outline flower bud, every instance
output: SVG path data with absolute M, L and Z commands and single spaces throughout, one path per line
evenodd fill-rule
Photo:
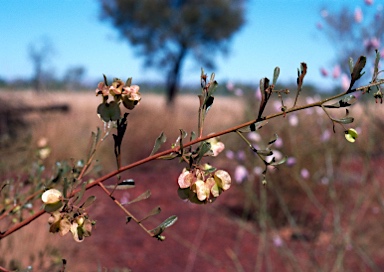
M 358 135 L 357 131 L 355 129 L 351 128 L 346 131 L 345 132 L 345 137 L 347 140 L 348 141 L 352 143 L 357 139 Z
M 46 204 L 55 204 L 60 202 L 62 198 L 62 194 L 59 190 L 55 189 L 50 189 L 46 191 L 42 194 L 42 201 Z

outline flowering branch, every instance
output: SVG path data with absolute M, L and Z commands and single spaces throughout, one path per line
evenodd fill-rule
M 269 80 L 265 78 L 261 83 L 265 98 L 261 102 L 259 113 L 257 118 L 219 132 L 203 136 L 203 124 L 207 113 L 213 102 L 213 94 L 217 84 L 213 75 L 208 83 L 205 76 L 202 72 L 202 86 L 203 94 L 198 97 L 200 101 L 198 123 L 199 136 L 195 139 L 191 138 L 189 142 L 183 143 L 181 138 L 186 137 L 181 130 L 181 135 L 175 145 L 171 148 L 161 152 L 156 152 L 159 146 L 155 145 L 153 154 L 145 158 L 125 166 L 120 166 L 120 148 L 123 131 L 119 135 L 114 135 L 116 156 L 118 169 L 107 174 L 100 178 L 88 183 L 82 180 L 94 157 L 96 149 L 109 133 L 109 131 L 101 138 L 99 129 L 94 135 L 94 139 L 87 162 L 83 167 L 76 178 L 81 188 L 72 189 L 69 193 L 48 195 L 53 193 L 49 190 L 44 193 L 50 199 L 45 201 L 45 210 L 40 210 L 28 218 L 14 225 L 5 231 L 0 233 L 0 240 L 20 229 L 36 219 L 46 212 L 51 213 L 52 228 L 56 224 L 57 232 L 64 233 L 70 230 L 79 241 L 85 236 L 90 235 L 91 227 L 91 222 L 85 212 L 85 206 L 89 205 L 94 199 L 87 200 L 80 206 L 76 204 L 81 198 L 82 193 L 97 185 L 124 211 L 129 218 L 135 221 L 145 231 L 151 236 L 163 240 L 162 231 L 176 221 L 176 217 L 170 217 L 154 230 L 149 230 L 118 201 L 112 195 L 118 184 L 111 192 L 104 186 L 103 182 L 125 171 L 157 159 L 182 157 L 188 165 L 183 171 L 179 178 L 179 185 L 184 197 L 196 203 L 209 203 L 230 187 L 231 180 L 229 174 L 222 170 L 218 170 L 210 165 L 201 165 L 200 161 L 205 156 L 215 156 L 217 141 L 212 140 L 220 136 L 234 132 L 244 139 L 242 133 L 259 129 L 268 120 L 294 112 L 314 107 L 322 107 L 332 122 L 342 124 L 351 123 L 354 119 L 333 119 L 325 108 L 337 108 L 350 106 L 352 102 L 352 93 L 360 91 L 365 94 L 376 87 L 376 91 L 374 95 L 375 99 L 383 99 L 380 85 L 384 84 L 384 79 L 378 79 L 377 75 L 382 71 L 375 70 L 375 76 L 370 84 L 352 89 L 354 82 L 361 77 L 361 71 L 364 66 L 361 59 L 351 70 L 351 84 L 347 91 L 319 101 L 301 106 L 297 106 L 297 100 L 305 73 L 304 69 L 299 73 L 298 88 L 294 104 L 291 108 L 284 107 L 281 112 L 263 116 L 263 111 L 271 94 L 275 92 L 274 87 L 278 74 L 273 81 L 273 86 L 268 84 Z M 110 87 L 105 76 L 104 82 L 100 83 L 97 90 L 97 94 L 102 94 L 103 102 L 99 106 L 97 111 L 103 121 L 107 123 L 115 122 L 126 125 L 125 121 L 121 122 L 119 103 L 123 103 L 124 107 L 131 110 L 137 105 L 141 98 L 138 85 L 131 85 L 131 78 L 125 84 L 116 78 Z M 357 137 L 356 131 L 344 128 L 347 140 Z M 257 150 L 248 142 L 252 150 L 257 153 L 267 166 L 272 164 L 266 162 L 263 158 L 264 154 Z M 57 205 L 62 212 L 55 215 L 56 210 L 47 209 L 51 204 Z M 347 95 L 348 96 L 334 104 L 328 105 L 330 101 L 338 99 Z M 108 94 L 113 94 L 114 101 L 108 102 Z M 199 144 L 193 151 L 192 146 Z M 65 231 L 60 227 L 65 224 Z M 63 211 L 71 216 L 63 215 Z M 127 117 L 126 113 L 123 118 Z

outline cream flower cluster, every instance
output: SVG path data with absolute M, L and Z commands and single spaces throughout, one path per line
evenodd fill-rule
M 78 242 L 82 242 L 84 238 L 90 236 L 92 231 L 92 222 L 85 213 L 80 211 L 72 212 L 61 211 L 63 204 L 63 195 L 59 190 L 55 189 L 49 189 L 43 193 L 41 198 L 45 206 L 45 210 L 50 212 L 51 216 L 48 220 L 50 227 L 49 231 L 53 233 L 59 233 L 59 235 L 63 236 L 68 233 L 71 232 L 75 241 Z
M 131 110 L 139 103 L 141 99 L 141 95 L 139 91 L 140 87 L 137 85 L 128 85 L 119 79 L 114 79 L 113 83 L 109 86 L 104 82 L 100 82 L 96 90 L 95 89 L 96 95 L 102 95 L 104 100 L 107 102 L 109 94 L 113 96 L 115 101 L 118 102 L 121 100 L 126 108 Z
M 183 199 L 188 199 L 192 202 L 197 203 L 203 203 L 212 202 L 224 191 L 228 190 L 231 185 L 231 178 L 227 171 L 221 170 L 216 170 L 207 164 L 201 168 L 197 168 L 191 171 L 184 168 L 178 179 L 179 191 L 179 196 Z

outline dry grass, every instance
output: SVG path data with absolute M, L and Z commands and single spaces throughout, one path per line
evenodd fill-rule
M 96 114 L 96 108 L 101 101 L 101 97 L 94 97 L 92 90 L 88 93 L 65 92 L 37 94 L 28 91 L 19 93 L 4 92 L 0 95 L 9 99 L 21 98 L 24 103 L 37 106 L 43 106 L 49 104 L 66 104 L 70 106 L 70 111 L 64 114 L 60 113 L 54 113 L 41 115 L 29 114 L 28 119 L 33 122 L 33 137 L 35 142 L 42 137 L 48 138 L 53 151 L 51 157 L 58 161 L 71 158 L 80 159 L 85 157 L 91 133 L 98 127 L 102 128 L 103 124 Z M 131 112 L 128 118 L 128 127 L 123 146 L 123 162 L 127 163 L 146 157 L 151 151 L 156 138 L 163 130 L 168 139 L 165 148 L 169 147 L 179 134 L 179 129 L 183 129 L 189 133 L 197 130 L 197 118 L 198 100 L 197 96 L 187 95 L 178 97 L 173 106 L 167 106 L 165 97 L 152 94 L 146 94 L 144 89 L 142 100 L 137 108 Z M 239 123 L 243 120 L 242 102 L 239 98 L 217 97 L 214 105 L 210 111 L 206 121 L 206 133 L 215 132 Z M 113 144 L 112 137 L 109 137 L 99 152 L 98 158 L 102 159 L 105 168 L 109 170 L 115 166 L 113 152 Z

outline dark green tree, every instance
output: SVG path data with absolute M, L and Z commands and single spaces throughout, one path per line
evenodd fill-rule
M 178 90 L 179 81 L 181 68 L 186 57 L 190 55 L 194 57 L 199 65 L 210 69 L 214 68 L 214 53 L 219 52 L 226 53 L 228 49 L 228 43 L 233 34 L 240 29 L 244 22 L 244 0 L 233 1 L 225 0 L 100 0 L 102 6 L 101 18 L 111 22 L 121 35 L 130 42 L 145 59 L 145 66 L 154 67 L 165 73 L 168 101 L 172 102 Z

